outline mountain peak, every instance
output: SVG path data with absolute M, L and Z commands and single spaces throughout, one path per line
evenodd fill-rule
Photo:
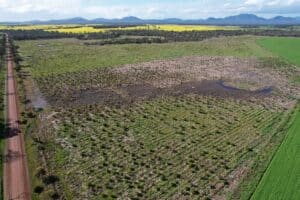
M 253 14 L 239 14 L 239 15 L 224 17 L 226 18 L 216 18 L 210 17 L 205 20 L 201 19 L 187 20 L 175 18 L 161 19 L 141 19 L 137 17 L 133 16 L 129 16 L 119 19 L 111 19 L 99 18 L 91 20 L 86 19 L 81 17 L 76 17 L 69 19 L 42 21 L 35 20 L 30 22 L 12 22 L 15 24 L 24 24 L 28 23 L 33 24 L 137 24 L 194 24 L 223 25 L 286 25 L 284 24 L 293 25 L 300 25 L 300 17 L 286 17 L 278 16 L 271 19 L 267 19 L 257 16 Z M 12 24 L 12 23 L 1 23 L 4 24 Z
M 126 20 L 130 21 L 141 20 L 141 19 L 134 16 L 129 16 L 122 18 L 122 20 Z
M 235 16 L 237 17 L 248 18 L 259 18 L 259 17 L 253 14 L 245 13 L 241 14 Z

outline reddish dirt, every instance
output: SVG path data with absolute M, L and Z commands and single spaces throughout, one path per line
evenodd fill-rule
M 4 170 L 4 199 L 7 200 L 17 199 L 20 200 L 27 200 L 31 199 L 30 197 L 29 182 L 27 164 L 25 152 L 24 147 L 24 139 L 23 135 L 20 131 L 19 127 L 17 99 L 17 95 L 16 90 L 13 69 L 13 59 L 9 45 L 8 38 L 7 40 L 7 78 L 6 83 L 7 91 L 7 127 L 8 129 L 5 141 Z

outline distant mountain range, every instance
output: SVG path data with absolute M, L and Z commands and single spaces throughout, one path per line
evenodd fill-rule
M 300 25 L 300 17 L 287 17 L 279 16 L 272 18 L 268 19 L 264 18 L 251 14 L 241 14 L 239 15 L 231 16 L 223 18 L 210 18 L 206 19 L 186 20 L 176 18 L 160 19 L 142 19 L 135 17 L 131 16 L 119 19 L 111 19 L 99 18 L 90 20 L 79 17 L 68 19 L 57 20 L 41 21 L 37 20 L 33 21 L 21 22 L 3 22 L 0 24 L 97 24 L 112 25 L 119 24 L 117 25 L 128 24 L 136 25 L 143 24 L 195 24 L 218 25 Z

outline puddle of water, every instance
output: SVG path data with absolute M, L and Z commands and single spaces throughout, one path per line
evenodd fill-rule
M 32 91 L 31 98 L 30 96 L 31 105 L 32 105 L 34 109 L 42 109 L 46 107 L 47 106 L 47 102 L 40 91 L 39 88 L 34 85 Z
M 77 105 L 78 104 L 92 104 L 96 103 L 114 105 L 118 105 L 129 104 L 136 101 L 141 100 L 150 100 L 157 97 L 162 96 L 180 96 L 188 94 L 209 95 L 227 98 L 227 97 L 236 98 L 248 98 L 254 96 L 266 96 L 272 92 L 272 87 L 267 87 L 257 90 L 253 91 L 234 87 L 230 86 L 224 84 L 224 81 L 220 80 L 203 80 L 205 81 L 188 82 L 177 85 L 167 88 L 157 88 L 149 84 L 131 85 L 123 86 L 116 89 L 123 92 L 120 94 L 125 94 L 125 96 L 118 94 L 112 89 L 102 89 L 82 91 L 75 91 L 70 98 L 64 98 L 58 97 L 55 99 L 49 100 L 49 102 L 57 103 L 62 105 L 71 104 Z M 45 101 L 41 98 L 37 98 L 34 103 L 36 107 L 40 107 L 45 106 Z M 40 97 L 40 94 L 35 96 Z
M 265 95 L 269 94 L 273 91 L 273 87 L 271 86 L 260 89 L 254 91 L 250 91 L 248 90 L 242 89 L 227 85 L 225 85 L 224 81 L 221 80 L 217 82 L 218 85 L 227 90 L 232 91 L 244 91 L 251 92 L 257 94 L 261 94 Z

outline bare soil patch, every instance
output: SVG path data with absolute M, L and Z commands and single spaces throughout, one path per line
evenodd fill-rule
M 219 80 L 204 80 L 202 81 L 187 82 L 169 87 L 163 88 L 156 87 L 149 84 L 130 85 L 122 86 L 112 89 L 105 89 L 77 91 L 73 93 L 70 99 L 67 104 L 71 105 L 88 104 L 94 104 L 113 105 L 111 106 L 120 105 L 126 105 L 134 103 L 138 101 L 146 100 L 150 100 L 156 98 L 166 96 L 179 96 L 192 94 L 199 95 L 206 95 L 218 97 L 223 98 L 231 98 L 246 99 L 256 97 L 266 97 L 272 94 L 272 88 L 268 87 L 252 91 L 250 90 L 241 89 L 230 86 L 224 85 L 224 82 Z M 61 101 L 61 99 L 48 99 L 53 103 L 57 103 L 66 105 L 66 101 Z
M 293 87 L 288 79 L 277 71 L 267 67 L 263 67 L 261 63 L 256 59 L 252 58 L 244 59 L 233 57 L 192 56 L 168 60 L 161 60 L 131 65 L 126 65 L 115 68 L 111 68 L 92 70 L 82 72 L 70 73 L 54 77 L 49 77 L 38 80 L 41 90 L 49 102 L 53 105 L 91 104 L 98 103 L 108 105 L 120 105 L 129 104 L 141 100 L 147 100 L 163 96 L 171 96 L 191 94 L 206 95 L 210 95 L 225 98 L 231 97 L 236 98 L 246 98 L 271 96 L 272 90 L 282 99 L 269 98 L 287 106 L 288 102 L 282 103 L 282 100 L 287 101 L 286 97 L 300 92 L 298 87 Z M 50 82 L 55 84 L 48 84 Z

